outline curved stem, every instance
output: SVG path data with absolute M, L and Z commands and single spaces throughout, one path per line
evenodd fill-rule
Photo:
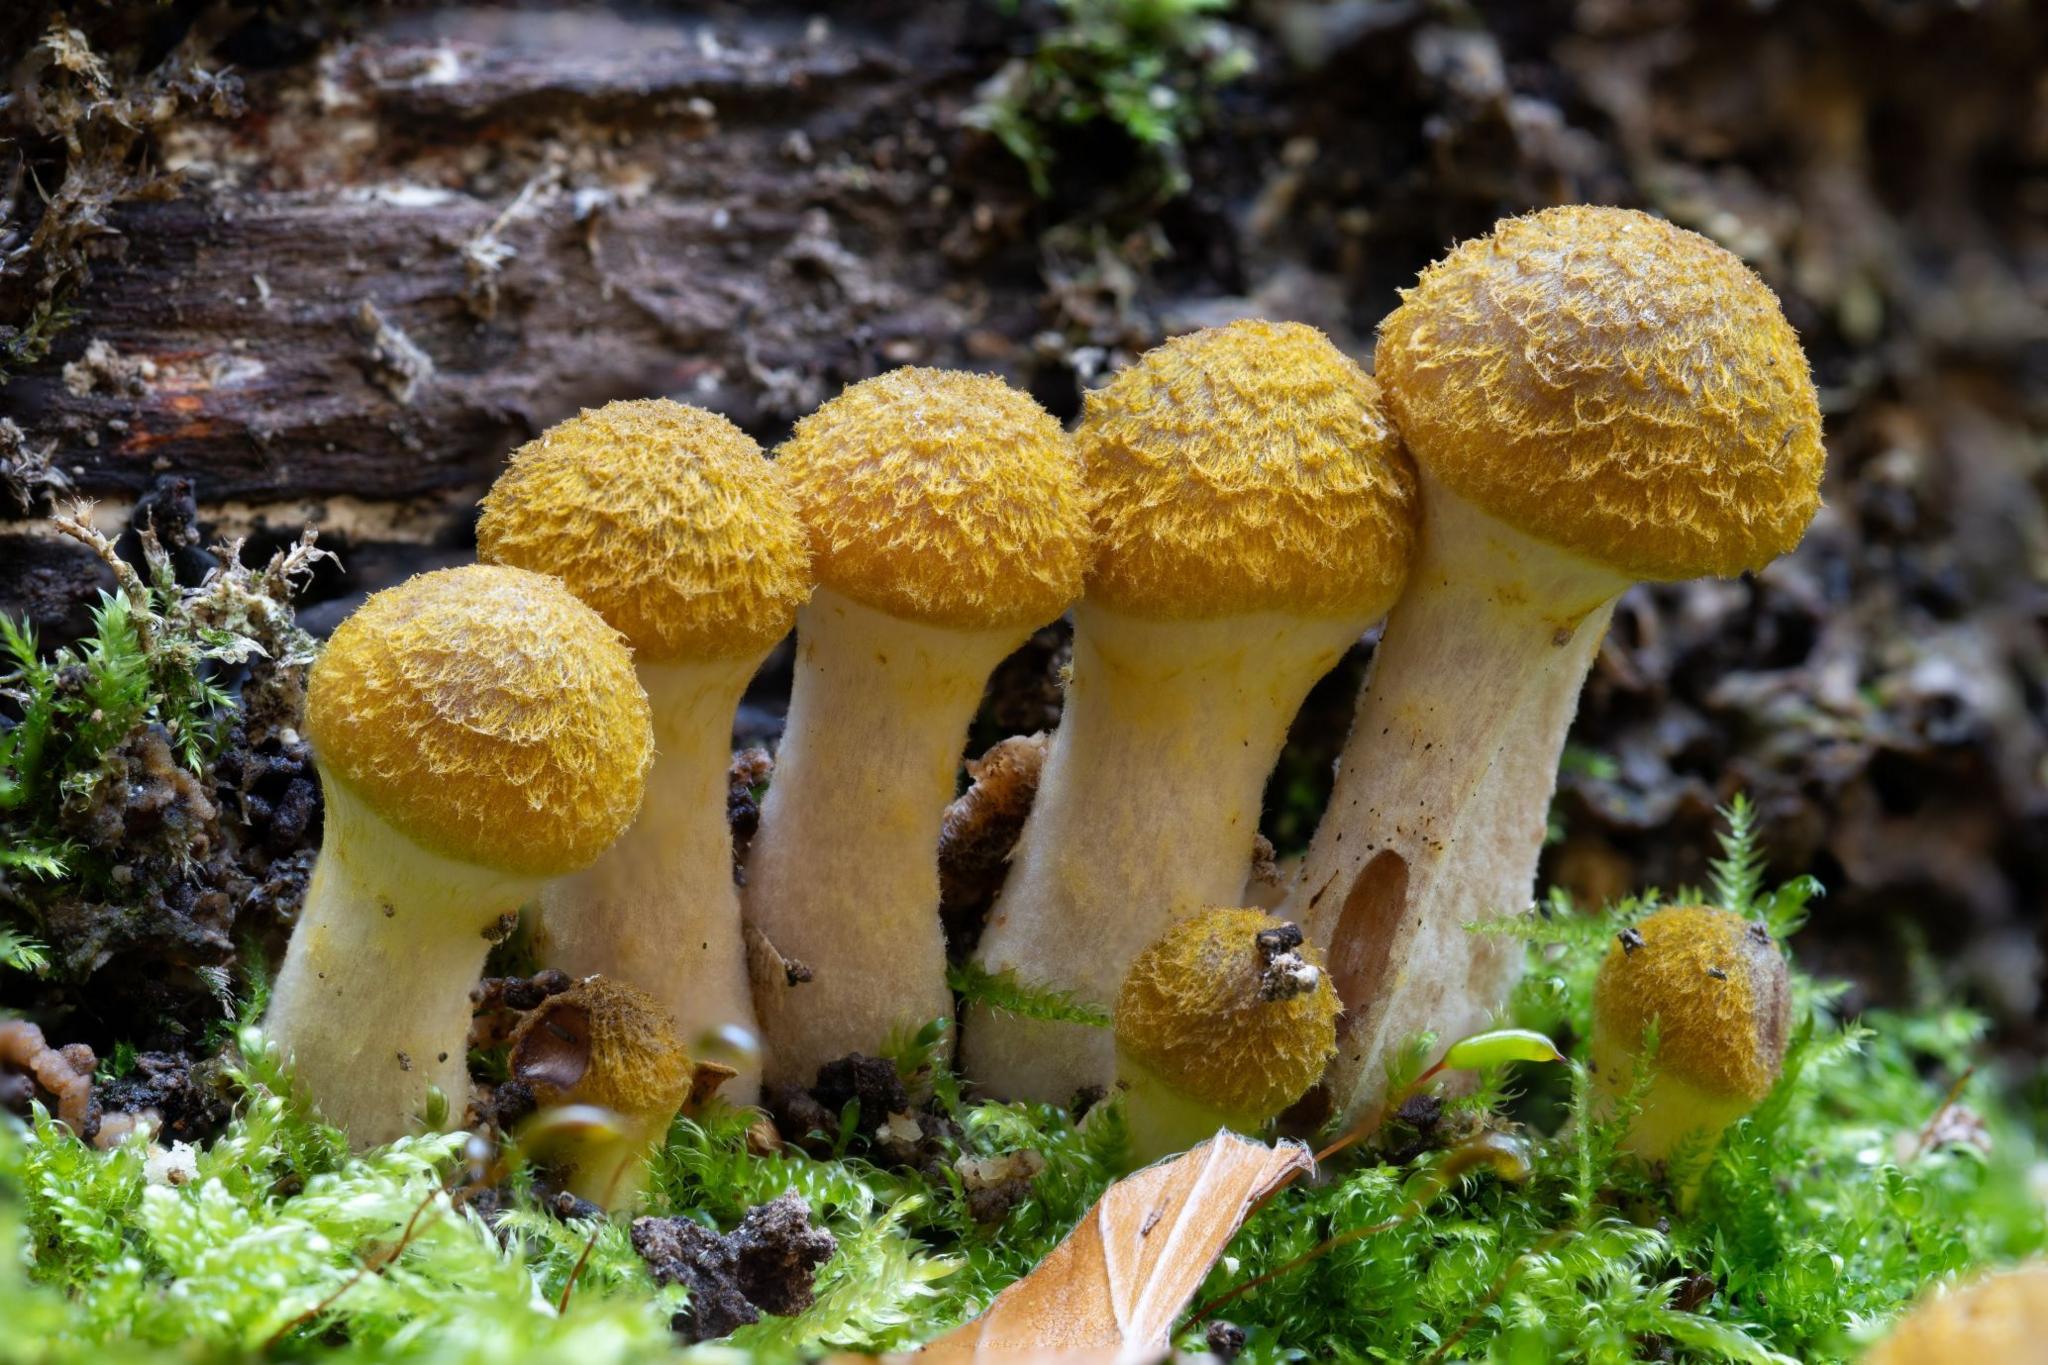
M 1342 757 L 1332 797 L 1283 908 L 1326 953 L 1346 1015 L 1329 1078 L 1342 1115 L 1370 1112 L 1383 1097 L 1385 1054 L 1403 1039 L 1425 1030 L 1453 1039 L 1485 1029 L 1519 972 L 1520 946 L 1509 936 L 1469 934 L 1467 923 L 1520 912 L 1528 907 L 1560 754 L 1583 681 L 1625 581 L 1610 572 L 1513 531 L 1425 477 L 1425 532 L 1406 594 L 1393 611 Z
M 765 1039 L 767 1078 L 809 1085 L 822 1064 L 856 1051 L 875 1055 L 896 1034 L 953 1014 L 938 907 L 937 844 L 943 813 L 956 793 L 967 726 L 994 666 L 1028 633 L 1023 630 L 963 631 L 899 620 L 822 588 L 799 614 L 795 677 L 787 725 L 749 859 L 743 900 L 747 921 L 784 961 L 800 965 L 807 976 L 755 958 L 754 993 Z
M 469 1092 L 466 1051 L 471 1011 L 468 992 L 480 977 L 495 926 L 538 888 L 534 881 L 458 862 L 427 851 L 388 825 L 341 783 L 328 780 L 322 849 L 272 996 L 265 1026 L 326 1118 L 345 1130 L 358 1148 L 389 1142 L 416 1129 L 435 1088 L 446 1098 L 450 1123 L 460 1120 Z

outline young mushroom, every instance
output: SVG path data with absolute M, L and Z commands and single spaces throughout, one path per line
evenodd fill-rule
M 545 1000 L 525 1017 L 509 1043 L 508 1062 L 511 1077 L 528 1085 L 544 1110 L 587 1104 L 608 1112 L 608 1122 L 559 1134 L 537 1155 L 570 1168 L 564 1189 L 611 1211 L 637 1204 L 646 1186 L 646 1159 L 665 1139 L 672 1121 L 691 1091 L 694 1067 L 668 1015 L 654 997 L 624 982 L 593 976 Z
M 600 974 L 650 992 L 694 1049 L 722 1051 L 738 1070 L 726 1093 L 741 1104 L 754 1101 L 760 1066 L 726 809 L 733 718 L 742 693 L 766 652 L 788 632 L 811 587 L 805 533 L 781 473 L 750 438 L 721 416 L 667 400 L 616 402 L 565 421 L 518 451 L 485 500 L 476 534 L 483 559 L 554 574 L 626 637 L 652 709 L 657 754 L 641 814 L 630 830 L 590 867 L 551 882 L 543 891 L 536 946 L 543 960 L 576 976 Z
M 1940 1286 L 1922 1297 L 1885 1339 L 1863 1358 L 1863 1365 L 2034 1365 L 2048 1357 L 2048 1262 L 2037 1260 L 1985 1275 L 1964 1284 Z
M 1342 757 L 1335 790 L 1284 907 L 1324 949 L 1348 1016 L 1330 1082 L 1341 1110 L 1355 1118 L 1380 1102 L 1388 1053 L 1422 1030 L 1451 1039 L 1482 1029 L 1502 1003 L 1523 955 L 1515 938 L 1467 933 L 1467 924 L 1527 908 L 1563 740 L 1617 596 L 1632 583 L 1756 570 L 1796 545 L 1816 509 L 1823 457 L 1818 400 L 1797 338 L 1769 289 L 1739 260 L 1707 239 L 1636 211 L 1570 206 L 1507 221 L 1431 266 L 1381 327 L 1376 373 L 1422 480 L 1422 541 L 1406 592 L 1393 611 Z
M 1133 957 L 1177 918 L 1209 905 L 1243 903 L 1266 782 L 1305 693 L 1399 594 L 1414 541 L 1414 476 L 1371 379 L 1315 329 L 1297 324 L 1244 321 L 1168 341 L 1090 395 L 1076 441 L 1096 505 L 1097 553 L 1076 617 L 1072 674 L 1037 795 L 977 954 L 984 969 L 1108 1007 Z M 999 1093 L 1056 1102 L 1112 1078 L 1113 1047 L 1101 1030 L 979 1009 L 962 1031 L 965 1071 Z
M 1139 1164 L 1192 1146 L 1225 1127 L 1254 1135 L 1313 1086 L 1334 1048 L 1338 1001 L 1316 953 L 1305 945 L 1299 927 L 1250 908 L 1212 908 L 1179 919 L 1134 958 L 1116 1001 L 1114 1034 L 1116 1078 L 1131 1136 L 1131 1156 Z
M 1625 1146 L 1647 1160 L 1704 1159 L 1727 1126 L 1751 1111 L 1777 1081 L 1787 1041 L 1789 1004 L 1787 965 L 1766 925 L 1724 910 L 1693 906 L 1662 909 L 1620 932 L 1600 966 L 1594 993 L 1592 1053 L 1599 1102 L 1609 1110 L 1635 1090 L 1639 1070 L 1647 1067 L 1647 1084 L 1628 1129 Z M 1682 1192 L 1697 1178 L 1696 1170 L 1679 1173 Z M 1645 1040 L 1655 1030 L 1655 1055 L 1643 1058 Z
M 653 753 L 648 705 L 618 634 L 553 578 L 509 567 L 474 565 L 424 574 L 371 597 L 335 631 L 310 672 L 304 729 L 319 762 L 326 804 L 321 851 L 271 999 L 266 1025 L 327 1119 L 364 1147 L 394 1140 L 414 1127 L 437 1089 L 450 1117 L 459 1118 L 468 1092 L 466 1058 L 470 992 L 498 928 L 549 879 L 588 865 L 632 823 Z
M 1088 551 L 1087 503 L 1069 441 L 1057 422 L 1026 395 L 991 377 L 910 367 L 855 385 L 802 421 L 778 454 L 808 524 L 819 589 L 799 614 L 795 676 L 786 729 L 750 853 L 744 901 L 749 924 L 762 938 L 751 956 L 771 1079 L 809 1084 L 821 1064 L 853 1052 L 879 1053 L 893 1032 L 953 1015 L 938 908 L 937 845 L 942 815 L 955 794 L 967 726 L 994 665 L 1079 593 Z

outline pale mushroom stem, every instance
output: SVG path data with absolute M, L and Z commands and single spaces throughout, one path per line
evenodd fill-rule
M 638 673 L 651 702 L 657 751 L 640 814 L 628 832 L 591 867 L 551 882 L 541 893 L 540 959 L 577 977 L 599 974 L 640 988 L 671 1016 L 678 1036 L 694 1056 L 710 1056 L 738 1070 L 721 1092 L 736 1104 L 752 1104 L 758 1096 L 760 1067 L 757 1024 L 748 980 L 727 810 L 733 715 L 757 664 L 751 660 L 639 666 Z
M 1386 1055 L 1410 1036 L 1428 1029 L 1445 1043 L 1482 1029 L 1505 1002 L 1523 957 L 1513 938 L 1470 933 L 1467 924 L 1521 912 L 1529 906 L 1561 749 L 1586 675 L 1626 578 L 1512 530 L 1422 473 L 1424 537 L 1405 592 L 1393 611 L 1344 751 L 1331 799 L 1280 915 L 1301 923 L 1310 941 L 1323 949 L 1345 1014 L 1327 1079 L 1340 1113 L 1355 1121 L 1383 1099 Z
M 445 1127 L 461 1120 L 469 1093 L 466 1051 L 471 1015 L 468 988 L 480 977 L 496 925 L 536 891 L 538 882 L 459 862 L 425 850 L 375 815 L 345 785 L 327 781 L 321 851 L 266 1016 L 265 1031 L 281 1048 L 326 1120 L 344 1129 L 358 1149 L 390 1142 L 422 1127 L 431 1087 L 446 1099 Z
M 952 1017 L 935 855 L 943 813 L 956 792 L 967 728 L 992 670 L 1028 633 L 1018 628 L 957 630 L 896 618 L 822 587 L 799 615 L 795 676 L 785 732 L 748 861 L 744 899 L 748 921 L 785 961 L 808 969 L 810 979 L 795 983 L 763 954 L 753 958 L 755 1001 L 761 1019 L 768 1079 L 811 1085 L 821 1064 L 857 1051 L 875 1055 L 897 1031 Z
M 1172 1154 L 1189 1150 L 1225 1128 L 1255 1137 L 1267 1125 L 1228 1115 L 1167 1085 L 1142 1064 L 1126 1057 L 1118 1070 L 1122 1114 L 1129 1135 L 1125 1166 L 1136 1169 Z
M 651 1183 L 651 1160 L 668 1135 L 674 1116 L 631 1117 L 614 1115 L 619 1131 L 608 1141 L 579 1152 L 563 1187 L 571 1194 L 612 1212 L 640 1208 Z
M 1304 695 L 1364 630 L 1366 620 L 1329 620 L 1268 613 L 1205 622 L 1144 620 L 1083 601 L 1077 608 L 1072 678 L 1033 806 L 977 954 L 981 967 L 1106 1008 L 1112 1005 L 1131 960 L 1178 918 L 1208 906 L 1240 903 L 1252 860 L 1265 784 Z M 1083 1086 L 1107 1086 L 1115 1077 L 1114 1043 L 1108 1028 L 1038 1020 L 976 1006 L 963 1027 L 963 1070 L 1007 1096 L 1064 1104 Z

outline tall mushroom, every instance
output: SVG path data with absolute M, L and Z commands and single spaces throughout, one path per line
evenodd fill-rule
M 467 1094 L 468 1001 L 496 929 L 551 878 L 590 864 L 627 828 L 639 808 L 653 745 L 647 702 L 617 632 L 552 578 L 510 567 L 475 565 L 421 575 L 371 597 L 337 629 L 310 672 L 305 727 L 319 764 L 326 804 L 321 851 L 271 999 L 266 1025 L 323 1113 L 361 1147 L 391 1141 L 413 1128 L 437 1088 L 452 1118 L 460 1118 Z
M 955 793 L 967 725 L 995 665 L 1036 627 L 1057 616 L 1080 590 L 1088 552 L 1087 503 L 1069 440 L 1056 421 L 1026 395 L 991 377 L 907 367 L 853 386 L 798 424 L 779 456 L 808 525 L 819 589 L 799 614 L 795 676 L 787 725 L 748 861 L 746 916 L 773 952 L 755 952 L 755 988 L 772 1078 L 808 1084 L 821 1064 L 853 1051 L 878 1052 L 894 1031 L 951 1015 L 935 862 L 940 821 Z
M 739 1070 L 726 1092 L 741 1104 L 754 1101 L 760 1068 L 726 810 L 733 718 L 741 695 L 766 652 L 787 633 L 811 587 L 805 533 L 783 476 L 750 438 L 721 416 L 667 400 L 616 402 L 566 421 L 519 450 L 486 499 L 477 534 L 484 559 L 554 574 L 625 635 L 652 708 L 657 752 L 642 813 L 631 829 L 591 867 L 550 883 L 543 892 L 537 946 L 544 960 L 578 977 L 598 974 L 648 991 L 697 1055 L 720 1054 Z
M 1507 221 L 1431 266 L 1380 329 L 1377 374 L 1422 479 L 1423 540 L 1407 591 L 1393 612 L 1341 760 L 1336 788 L 1284 908 L 1324 948 L 1348 1017 L 1330 1079 L 1340 1107 L 1354 1116 L 1379 1102 L 1388 1052 L 1424 1029 L 1449 1040 L 1478 1029 L 1503 1002 L 1522 956 L 1511 937 L 1468 934 L 1466 924 L 1527 908 L 1563 739 L 1616 597 L 1633 582 L 1755 570 L 1795 546 L 1816 509 L 1823 457 L 1818 402 L 1798 340 L 1770 290 L 1734 256 L 1703 237 L 1633 210 L 1569 206 Z
M 978 949 L 982 967 L 1107 1008 L 1133 957 L 1181 915 L 1243 900 L 1266 781 L 1306 691 L 1397 597 L 1414 541 L 1414 476 L 1370 378 L 1314 328 L 1250 320 L 1168 341 L 1091 395 L 1076 439 L 1096 506 L 1097 556 L 1075 616 L 1074 659 L 1062 717 L 1006 882 Z M 999 1093 L 1057 1102 L 1114 1078 L 1114 1044 L 1103 1030 L 977 1009 L 962 1036 L 966 1072 Z

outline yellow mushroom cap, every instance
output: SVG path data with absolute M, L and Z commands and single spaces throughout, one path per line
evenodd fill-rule
M 643 663 L 752 657 L 763 652 L 788 632 L 811 588 L 805 532 L 781 472 L 753 440 L 722 416 L 662 398 L 612 403 L 562 422 L 519 449 L 485 500 L 477 531 L 481 558 L 554 575 L 625 635 Z
M 511 567 L 473 565 L 420 575 L 372 596 L 337 629 L 310 672 L 305 727 L 325 776 L 351 789 L 384 819 L 425 848 L 464 862 L 520 874 L 554 876 L 588 865 L 629 826 L 637 813 L 653 746 L 648 703 L 619 634 L 553 578 Z
M 1096 509 L 1097 551 L 1087 594 L 1114 609 L 1157 619 L 1203 619 L 1267 611 L 1313 616 L 1378 615 L 1391 606 L 1405 580 L 1417 519 L 1414 473 L 1375 382 L 1316 329 L 1300 324 L 1248 320 L 1175 338 L 1150 351 L 1089 396 L 1076 439 Z
M 787 473 L 808 527 L 818 582 L 863 604 L 903 618 L 959 629 L 1035 626 L 1055 617 L 1080 593 L 1089 552 L 1088 503 L 1070 440 L 1057 422 L 1028 395 L 991 376 L 923 368 L 902 368 L 851 386 L 798 423 L 775 457 Z
M 1427 269 L 1381 326 L 1375 369 L 1413 458 L 1453 491 L 1520 531 L 1642 579 L 1679 579 L 1757 569 L 1796 545 L 1816 510 L 1824 455 L 1818 401 L 1804 354 L 1772 291 L 1734 255 L 1704 237 L 1637 211 L 1573 205 L 1502 221 L 1490 236 L 1466 242 Z
M 1182 919 L 1132 960 L 1114 1010 L 1116 1044 L 1171 1088 L 1225 1113 L 1261 1121 L 1278 1113 L 1313 1086 L 1335 1048 L 1335 1024 L 1340 1006 L 1319 954 L 1303 943 L 1297 928 L 1254 908 L 1213 908 Z
M 1960 1285 L 1939 1289 L 1921 1299 L 1892 1333 L 1865 1358 L 1865 1365 L 1987 1365 L 2038 1360 L 2048 1337 L 2048 1262 L 2034 1261 Z
M 1781 951 L 1763 924 L 1724 910 L 1696 906 L 1665 908 L 1643 919 L 1616 937 L 1598 971 L 1594 995 L 1595 1048 L 1611 1043 L 1624 1055 L 1635 1055 L 1652 1021 L 1658 1025 L 1657 1067 L 1707 1095 L 1755 1103 L 1765 1097 L 1777 1079 L 1785 1050 L 1789 1018 L 1788 975 Z
M 526 1016 L 512 1036 L 508 1057 L 513 1076 L 530 1084 L 543 1104 L 592 1104 L 633 1117 L 673 1115 L 691 1090 L 694 1069 L 669 1016 L 650 995 L 622 982 L 595 975 L 544 1001 Z

